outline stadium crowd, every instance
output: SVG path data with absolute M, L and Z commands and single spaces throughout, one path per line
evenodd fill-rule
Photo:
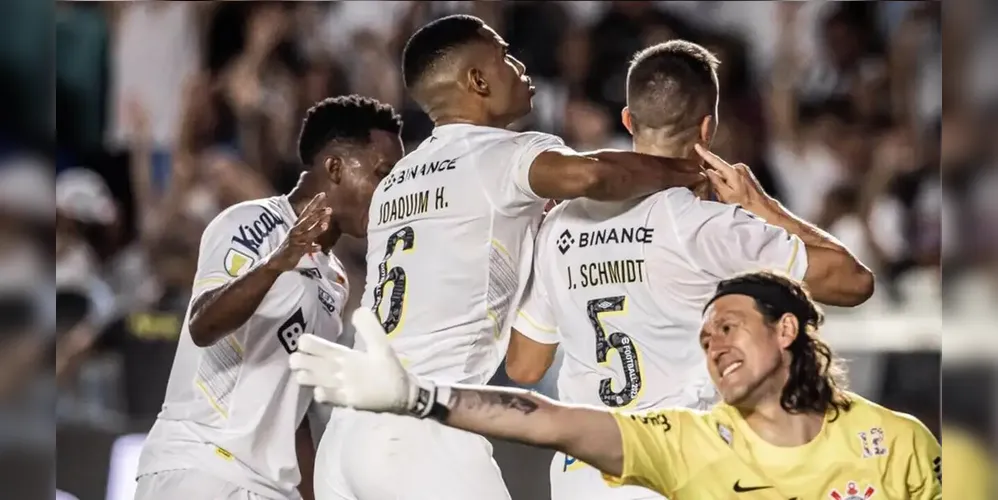
M 429 135 L 432 124 L 403 92 L 399 64 L 402 46 L 415 28 L 433 18 L 456 12 L 472 13 L 498 29 L 536 82 L 535 112 L 519 127 L 558 134 L 575 149 L 630 148 L 630 139 L 619 120 L 628 58 L 643 47 L 677 37 L 704 44 L 720 57 L 720 129 L 713 148 L 721 157 L 749 164 L 767 191 L 797 214 L 831 231 L 873 268 L 878 278 L 877 302 L 888 311 L 917 306 L 922 289 L 902 285 L 932 269 L 976 269 L 997 241 L 984 222 L 998 207 L 983 195 L 996 179 L 983 173 L 996 137 L 983 137 L 972 115 L 941 106 L 961 97 L 944 95 L 939 2 L 467 2 L 75 2 L 57 4 L 57 118 L 59 126 L 56 190 L 57 379 L 60 386 L 59 419 L 105 425 L 115 422 L 151 422 L 158 411 L 190 293 L 202 229 L 215 215 L 233 203 L 289 191 L 297 179 L 296 138 L 304 109 L 327 96 L 358 93 L 392 104 L 402 113 L 407 150 Z M 365 242 L 345 237 L 336 250 L 355 284 L 363 283 Z M 938 412 L 938 402 L 921 401 L 930 406 L 909 411 Z M 919 381 L 893 381 L 916 392 Z M 962 238 L 942 234 L 941 226 L 961 232 Z

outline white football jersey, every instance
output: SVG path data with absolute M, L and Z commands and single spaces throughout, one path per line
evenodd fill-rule
M 533 242 L 545 202 L 531 191 L 527 174 L 534 159 L 545 150 L 567 149 L 558 137 L 536 132 L 518 133 L 496 128 L 453 123 L 435 128 L 431 137 L 400 161 L 378 187 L 370 208 L 366 285 L 361 304 L 377 313 L 403 363 L 415 375 L 443 383 L 487 383 L 504 357 L 512 318 L 530 272 Z
M 707 407 L 717 398 L 697 339 L 703 310 L 719 281 L 739 273 L 761 270 L 778 270 L 801 280 L 807 268 L 807 255 L 799 238 L 754 216 L 736 206 L 701 200 L 686 188 L 673 188 L 635 201 L 611 203 L 580 199 L 560 204 L 547 215 L 537 240 L 534 274 L 513 327 L 538 343 L 560 343 L 564 356 L 558 379 L 559 397 L 566 402 L 632 409 L 663 407 Z
M 148 438 L 140 460 L 139 475 L 174 469 L 198 468 L 268 498 L 289 498 L 300 480 L 295 447 L 295 434 L 312 400 L 312 390 L 298 386 L 291 374 L 287 357 L 296 349 L 299 336 L 306 331 L 336 341 L 342 330 L 342 308 L 347 298 L 348 286 L 342 263 L 332 255 L 314 254 L 303 257 L 293 272 L 282 273 L 248 322 L 208 348 L 197 347 L 190 337 L 187 312 L 163 406 Z M 248 272 L 281 243 L 297 219 L 286 195 L 236 204 L 217 216 L 203 232 L 192 297 L 197 297 Z

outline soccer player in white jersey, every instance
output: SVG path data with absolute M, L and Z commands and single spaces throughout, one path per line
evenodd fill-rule
M 687 188 L 673 188 L 640 199 L 616 202 L 582 199 L 564 202 L 547 214 L 536 241 L 533 278 L 513 328 L 505 370 L 515 382 L 536 384 L 551 364 L 559 343 L 565 352 L 558 379 L 560 401 L 629 410 L 680 407 L 705 409 L 714 403 L 715 392 L 706 369 L 697 336 L 703 307 L 721 280 L 743 272 L 777 270 L 806 281 L 817 298 L 838 305 L 856 305 L 872 294 L 872 274 L 832 237 L 795 217 L 765 195 L 748 170 L 711 159 L 713 182 L 723 203 L 700 199 Z M 668 156 L 697 156 L 694 145 L 709 145 L 716 125 L 718 92 L 716 74 L 717 60 L 706 48 L 677 39 L 639 51 L 629 67 L 623 123 L 632 132 L 635 151 Z M 636 486 L 609 487 L 595 468 L 557 452 L 550 469 L 552 500 L 637 500 L 663 497 Z
M 580 154 L 568 149 L 558 137 L 535 132 L 515 133 L 504 128 L 530 112 L 532 89 L 523 65 L 509 54 L 507 44 L 478 18 L 452 15 L 425 25 L 408 40 L 403 57 L 404 86 L 436 124 L 431 136 L 398 163 L 392 173 L 379 185 L 372 201 L 368 231 L 367 279 L 362 305 L 377 312 L 396 349 L 416 376 L 436 381 L 487 383 L 504 357 L 512 315 L 529 275 L 534 237 L 546 200 L 585 196 L 608 200 L 633 198 L 673 186 L 693 185 L 704 180 L 697 161 L 670 159 L 619 151 Z M 333 412 L 316 457 L 316 494 L 318 499 L 503 500 L 510 498 L 486 439 L 425 421 L 347 411 Z
M 357 95 L 326 99 L 308 110 L 299 136 L 299 154 L 305 168 L 296 187 L 287 195 L 238 203 L 217 216 L 203 232 L 192 297 L 162 408 L 143 448 L 138 471 L 137 500 L 312 499 L 314 447 L 305 413 L 313 400 L 311 391 L 301 389 L 290 376 L 286 357 L 296 350 L 298 336 L 307 331 L 335 341 L 342 331 L 342 309 L 349 293 L 343 266 L 330 250 L 342 233 L 363 238 L 366 230 L 368 205 L 373 191 L 403 153 L 400 137 L 401 120 L 390 106 Z

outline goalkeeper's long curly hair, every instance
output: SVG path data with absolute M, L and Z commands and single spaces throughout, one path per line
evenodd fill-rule
M 781 406 L 790 413 L 833 413 L 832 420 L 851 408 L 852 402 L 846 392 L 845 369 L 841 360 L 834 355 L 830 347 L 818 335 L 818 328 L 823 324 L 824 315 L 803 285 L 785 276 L 767 272 L 758 272 L 738 276 L 721 282 L 716 289 L 718 293 L 734 287 L 741 288 L 747 285 L 780 290 L 769 296 L 777 298 L 766 300 L 754 296 L 756 305 L 768 324 L 774 324 L 786 313 L 794 314 L 798 320 L 798 334 L 789 347 L 791 361 L 789 377 L 781 395 Z

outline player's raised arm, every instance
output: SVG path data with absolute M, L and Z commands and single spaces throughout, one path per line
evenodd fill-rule
M 540 197 L 560 200 L 584 197 L 600 200 L 624 200 L 653 193 L 672 187 L 691 187 L 701 183 L 705 180 L 697 161 L 677 158 L 666 158 L 625 151 L 603 150 L 586 153 L 576 153 L 563 150 L 554 150 L 541 153 L 534 159 L 529 172 L 530 189 Z
M 195 299 L 191 306 L 189 329 L 193 342 L 200 347 L 210 346 L 245 323 L 257 309 L 282 272 L 293 270 L 302 256 L 318 249 L 314 239 L 328 227 L 330 212 L 326 205 L 324 194 L 318 194 L 304 209 L 284 243 L 256 264 L 252 249 L 235 247 L 228 229 L 238 234 L 239 223 L 234 226 L 222 220 L 207 229 L 203 238 L 194 290 Z M 264 224 L 276 221 L 245 221 L 251 226 L 257 222 Z
M 854 306 L 863 303 L 874 293 L 874 277 L 872 272 L 863 264 L 841 243 L 828 233 L 797 217 L 763 191 L 749 168 L 743 164 L 732 165 L 698 145 L 694 148 L 710 167 L 707 173 L 720 200 L 729 203 L 735 203 L 774 226 L 779 227 L 802 240 L 807 256 L 806 271 L 803 278 L 816 301 L 827 304 L 841 306 Z

